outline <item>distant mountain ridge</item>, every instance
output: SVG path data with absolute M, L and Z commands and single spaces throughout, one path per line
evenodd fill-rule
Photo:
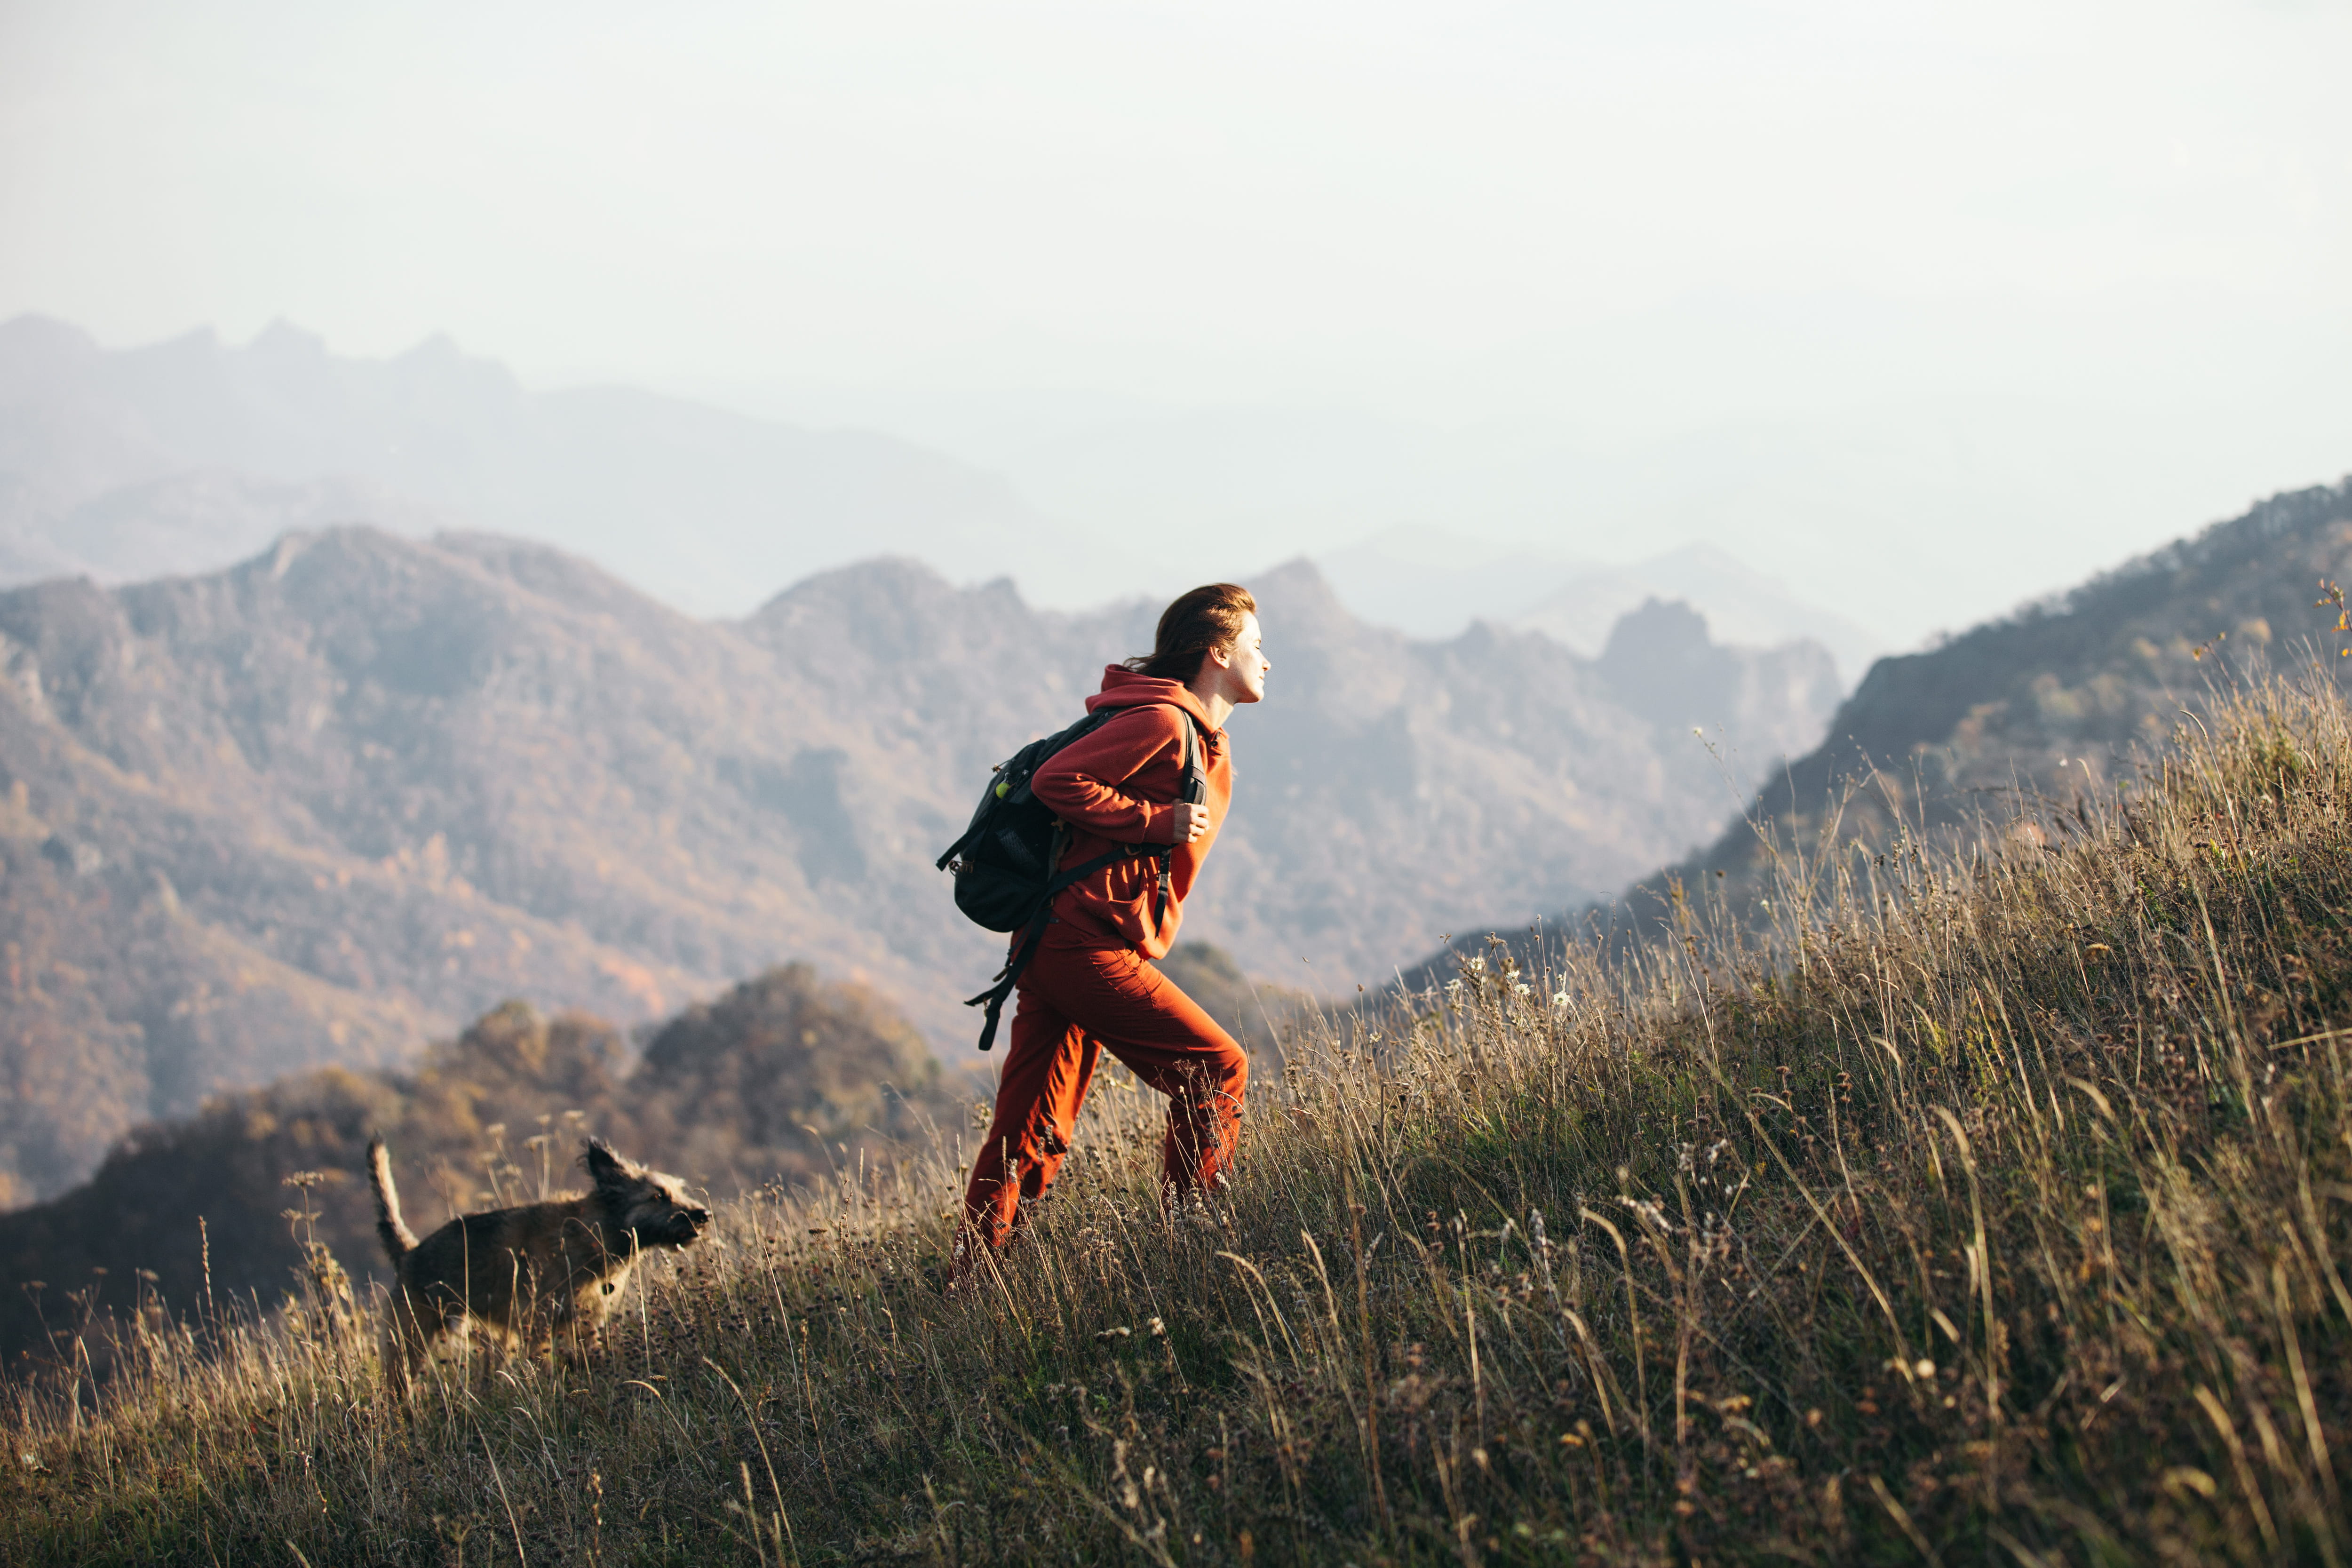
M 805 962 L 891 998 L 940 1049 L 962 1050 L 971 1016 L 958 1005 L 998 963 L 1001 944 L 957 917 L 930 859 L 958 831 L 992 763 L 1075 714 L 1108 660 L 1148 646 L 1156 606 L 1142 601 L 1083 616 L 1035 611 L 1006 583 L 958 590 L 911 562 L 878 560 L 802 581 L 740 623 L 695 622 L 558 551 L 479 533 L 420 540 L 350 527 L 290 537 L 230 571 L 107 589 L 77 580 L 0 591 L 0 1202 L 60 1191 L 133 1123 L 193 1110 L 205 1094 L 325 1064 L 391 1065 L 509 995 L 631 1024 L 782 962 Z M 1483 629 L 1433 646 L 1361 626 L 1302 563 L 1255 579 L 1275 668 L 1268 702 L 1235 718 L 1236 811 L 1185 927 L 1284 985 L 1325 993 L 1379 977 L 1475 912 L 1516 905 L 1530 913 L 1610 888 L 1702 839 L 1729 803 L 1723 776 L 1688 733 L 1633 708 L 1601 668 L 1538 636 Z M 1726 716 L 1732 730 L 1780 734 L 1809 721 L 1782 689 L 1753 686 L 1755 711 Z
M 1885 647 L 1883 639 L 1840 613 L 1804 601 L 1789 584 L 1707 543 L 1691 543 L 1627 564 L 1609 564 L 1523 545 L 1506 545 L 1432 529 L 1396 529 L 1314 558 L 1343 601 L 1362 618 L 1423 637 L 1448 637 L 1476 619 L 1540 632 L 1588 657 L 1599 657 L 1616 623 L 1648 600 L 1687 603 L 1707 619 L 1715 641 L 1762 651 L 1810 641 L 1829 648 L 1845 682 L 1855 680 Z
M 107 583 L 222 569 L 289 531 L 363 521 L 412 535 L 467 527 L 540 540 L 587 557 L 665 602 L 700 614 L 739 614 L 812 572 L 883 552 L 916 555 L 958 581 L 1011 574 L 1047 599 L 1103 576 L 1076 568 L 1117 556 L 1115 543 L 1041 519 L 1002 477 L 886 435 L 802 428 L 624 387 L 528 390 L 500 363 L 467 356 L 442 337 L 386 361 L 332 355 L 317 337 L 280 321 L 241 347 L 203 331 L 138 349 L 104 350 L 77 327 L 26 315 L 0 324 L 0 583 L 83 573 Z
M 1715 638 L 1727 645 L 1767 650 L 1811 641 L 1829 648 L 1846 684 L 1856 679 L 1885 648 L 1883 640 L 1844 616 L 1801 600 L 1785 584 L 1709 544 L 1684 546 L 1629 565 L 1600 567 L 1577 574 L 1515 614 L 1511 623 L 1523 629 L 1545 632 L 1580 652 L 1596 648 L 1621 618 L 1649 599 L 1685 601 L 1706 615 Z

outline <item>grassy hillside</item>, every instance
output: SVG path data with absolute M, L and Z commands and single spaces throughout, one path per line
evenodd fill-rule
M 1808 841 L 1822 831 L 1888 839 L 1899 822 L 1971 825 L 1980 814 L 2023 820 L 2037 831 L 2065 832 L 2049 818 L 2127 774 L 2136 751 L 2158 742 L 2212 689 L 2269 672 L 2326 668 L 2329 680 L 2345 679 L 2336 606 L 2316 604 L 2352 551 L 2352 479 L 2278 496 L 2056 596 L 1911 655 L 1880 659 L 1837 713 L 1824 743 L 1779 773 L 1758 796 L 1753 816 L 1774 824 L 1782 842 Z M 1751 870 L 1764 858 L 1754 831 L 1738 822 L 1685 871 Z
M 2063 842 L 1957 859 L 1904 837 L 1812 865 L 1784 858 L 1765 946 L 1719 906 L 1683 904 L 1677 939 L 1626 969 L 1573 951 L 1559 973 L 1523 973 L 1499 947 L 1255 1100 L 1237 1183 L 1211 1213 L 1163 1216 L 1150 1192 L 1154 1103 L 1115 1084 L 1097 1095 L 1062 1191 L 983 1289 L 950 1298 L 939 1288 L 953 1167 L 911 1157 L 730 1205 L 719 1237 L 654 1276 L 592 1363 L 453 1367 L 403 1410 L 384 1405 L 364 1318 L 321 1261 L 266 1323 L 190 1302 L 231 1344 L 208 1359 L 159 1310 L 139 1324 L 139 1373 L 96 1392 L 71 1367 L 18 1401 L 0 1496 L 0 1552 L 12 1563 L 1402 1562 L 2335 1562 L 2352 1545 L 2335 1456 L 2352 1443 L 2352 715 L 2331 691 L 2264 688 L 2204 715 L 2126 795 L 2092 795 Z

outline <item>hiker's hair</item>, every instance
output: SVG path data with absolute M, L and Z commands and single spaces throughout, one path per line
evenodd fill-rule
M 1255 601 L 1248 591 L 1233 584 L 1213 584 L 1191 590 L 1171 602 L 1159 619 L 1153 652 L 1124 660 L 1126 669 L 1152 677 L 1188 682 L 1195 676 L 1209 651 L 1229 647 L 1242 631 L 1244 616 L 1255 613 Z

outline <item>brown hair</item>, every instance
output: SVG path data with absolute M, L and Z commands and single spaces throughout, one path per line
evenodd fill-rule
M 1215 584 L 1196 588 L 1180 596 L 1168 606 L 1159 620 L 1153 652 L 1124 660 L 1124 668 L 1148 676 L 1186 682 L 1194 678 L 1210 650 L 1228 647 L 1242 632 L 1244 616 L 1255 613 L 1255 600 L 1245 589 L 1232 584 Z

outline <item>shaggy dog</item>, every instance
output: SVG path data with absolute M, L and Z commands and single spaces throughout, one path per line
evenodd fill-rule
M 508 1343 L 544 1349 L 561 1331 L 577 1347 L 604 1323 L 645 1247 L 680 1249 L 695 1242 L 711 1220 L 710 1211 L 687 1196 L 679 1178 L 637 1166 L 595 1141 L 586 1143 L 582 1163 L 595 1184 L 589 1195 L 461 1215 L 420 1242 L 403 1222 L 385 1144 L 380 1137 L 371 1141 L 369 1153 L 379 1233 L 394 1270 L 383 1357 L 387 1381 L 402 1391 L 441 1337 L 470 1325 Z

